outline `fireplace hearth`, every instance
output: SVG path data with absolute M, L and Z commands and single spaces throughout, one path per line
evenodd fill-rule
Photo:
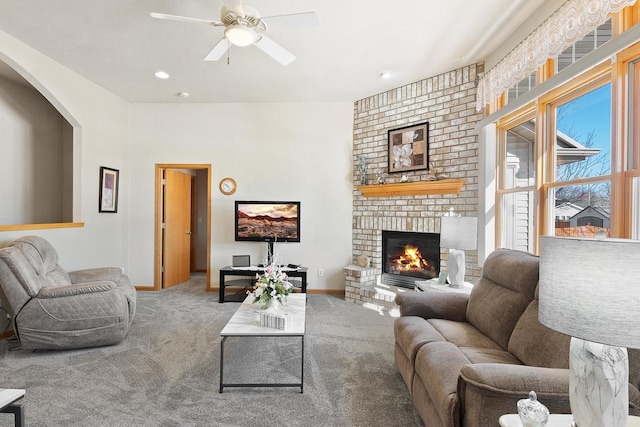
M 409 288 L 413 289 L 416 280 L 426 280 L 438 277 L 440 269 L 440 235 L 436 233 L 404 232 L 382 230 L 382 275 L 381 280 L 384 284 Z

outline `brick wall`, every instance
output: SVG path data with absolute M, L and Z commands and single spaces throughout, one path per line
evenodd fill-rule
M 353 185 L 353 263 L 360 254 L 367 254 L 371 260 L 371 266 L 381 273 L 381 230 L 431 232 L 440 233 L 440 217 L 452 207 L 463 216 L 477 216 L 478 206 L 478 136 L 473 126 L 484 116 L 475 110 L 476 75 L 484 70 L 482 63 L 461 68 L 357 101 L 354 105 Z M 360 185 L 359 156 L 365 154 L 368 160 L 367 174 L 369 184 L 375 183 L 376 172 L 380 169 L 388 170 L 388 151 L 387 130 L 429 121 L 429 162 L 435 166 L 436 171 L 454 179 L 462 178 L 467 181 L 458 195 L 445 195 L 382 197 L 364 197 L 355 187 Z M 466 281 L 475 281 L 480 275 L 476 251 L 466 251 L 467 269 Z M 428 180 L 429 172 L 425 170 L 405 173 L 412 182 Z M 389 174 L 388 183 L 398 182 L 402 174 Z M 443 250 L 441 268 L 446 270 L 446 254 Z

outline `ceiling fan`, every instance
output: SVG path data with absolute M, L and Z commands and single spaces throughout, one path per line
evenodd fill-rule
M 264 34 L 269 28 L 288 29 L 306 28 L 318 26 L 319 22 L 315 12 L 311 12 L 262 17 L 256 9 L 249 5 L 243 4 L 242 0 L 223 0 L 224 4 L 221 10 L 220 21 L 214 21 L 203 19 L 152 12 L 151 17 L 161 19 L 185 22 L 208 24 L 217 27 L 225 27 L 224 36 L 208 54 L 203 60 L 208 61 L 217 61 L 228 51 L 231 44 L 240 47 L 254 45 L 283 65 L 289 65 L 296 57 Z

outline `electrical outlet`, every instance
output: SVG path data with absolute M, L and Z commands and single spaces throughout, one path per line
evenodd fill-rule
M 324 275 L 324 270 L 322 269 L 318 269 L 318 277 L 323 277 Z
M 121 267 L 121 271 L 124 275 L 125 271 L 124 267 Z

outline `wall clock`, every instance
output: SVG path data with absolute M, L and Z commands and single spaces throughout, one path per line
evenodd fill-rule
M 221 180 L 219 184 L 219 188 L 222 193 L 226 195 L 230 195 L 234 193 L 235 193 L 237 186 L 236 182 L 233 178 L 227 177 Z

